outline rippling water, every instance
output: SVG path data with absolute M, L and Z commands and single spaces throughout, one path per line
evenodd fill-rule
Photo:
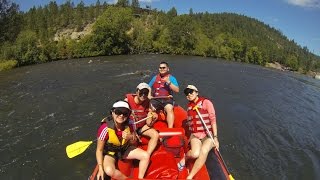
M 163 60 L 168 61 L 171 67 L 172 74 L 176 76 L 182 90 L 188 84 L 195 84 L 203 95 L 213 100 L 217 115 L 220 144 L 220 150 L 233 176 L 238 179 L 320 179 L 320 81 L 291 73 L 282 72 L 251 65 L 221 61 L 209 58 L 178 56 L 151 55 L 139 56 L 119 56 L 60 61 L 39 65 L 25 67 L 6 72 L 0 72 L 0 179 L 86 179 L 91 173 L 95 164 L 95 144 L 91 146 L 84 154 L 69 160 L 64 152 L 66 146 L 80 140 L 93 140 L 101 118 L 105 116 L 113 101 L 117 99 L 122 99 L 127 92 L 133 92 L 137 84 L 143 81 L 148 82 L 157 71 L 158 63 Z M 176 101 L 185 108 L 186 102 L 182 92 L 175 96 Z M 207 162 L 210 169 L 210 156 Z

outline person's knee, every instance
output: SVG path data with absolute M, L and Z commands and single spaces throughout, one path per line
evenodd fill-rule
M 159 133 L 155 130 L 151 132 L 151 137 L 150 138 L 157 140 L 159 139 Z
M 148 152 L 145 151 L 145 152 L 141 154 L 141 159 L 140 160 L 150 161 L 149 160 L 150 156 Z
M 165 107 L 165 111 L 168 113 L 173 113 L 173 106 L 171 104 L 167 104 Z
M 191 151 L 191 157 L 194 158 L 198 158 L 200 154 L 200 151 Z
M 205 148 L 202 148 L 201 150 L 201 154 L 206 155 L 209 153 L 209 150 Z
M 105 172 L 108 176 L 113 177 L 114 173 L 115 173 L 115 169 L 113 167 L 109 166 L 105 166 L 104 169 Z

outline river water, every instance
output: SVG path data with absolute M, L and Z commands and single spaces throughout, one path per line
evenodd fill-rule
M 181 93 L 175 95 L 176 102 L 185 108 L 187 102 L 182 92 L 187 84 L 193 84 L 197 86 L 201 94 L 213 100 L 217 115 L 220 146 L 220 150 L 232 175 L 236 179 L 302 179 L 311 180 L 320 178 L 320 81 L 303 76 L 287 72 L 282 72 L 252 65 L 223 61 L 210 58 L 179 56 L 155 55 L 137 55 L 133 56 L 114 56 L 60 61 L 15 69 L 10 71 L 0 73 L 0 179 L 86 179 L 91 173 L 95 165 L 95 144 L 91 145 L 87 151 L 72 159 L 68 159 L 65 152 L 65 146 L 81 140 L 94 140 L 99 122 L 106 115 L 113 102 L 118 99 L 122 99 L 127 92 L 134 92 L 137 84 L 144 81 L 148 82 L 157 71 L 159 62 L 164 60 L 169 62 L 172 74 L 176 77 L 180 84 Z M 210 156 L 207 163 L 210 170 Z

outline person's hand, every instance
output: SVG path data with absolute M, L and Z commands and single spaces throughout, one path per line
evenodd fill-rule
M 162 79 L 168 84 L 170 83 L 170 81 L 169 76 L 166 76 Z
M 102 165 L 99 165 L 99 170 L 97 174 L 97 180 L 104 180 L 104 173 Z
M 157 113 L 153 112 L 149 112 L 148 115 L 149 118 L 150 117 L 149 119 L 148 117 L 147 123 L 148 126 L 152 126 L 154 123 L 158 118 L 158 117 Z
M 122 138 L 127 140 L 131 140 L 132 138 L 132 136 L 130 132 L 124 131 L 122 133 Z
M 157 119 L 158 117 L 157 113 L 153 112 L 152 111 L 150 115 L 152 116 L 152 121 L 158 120 Z

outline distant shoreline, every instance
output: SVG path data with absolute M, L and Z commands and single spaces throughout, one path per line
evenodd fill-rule
M 265 67 L 270 68 L 276 69 L 282 71 L 291 71 L 296 73 L 305 75 L 309 77 L 315 78 L 316 79 L 320 79 L 320 73 L 318 72 L 310 71 L 306 73 L 302 73 L 298 71 L 293 71 L 288 67 L 284 66 L 277 62 L 273 62 L 275 63 L 266 63 Z

